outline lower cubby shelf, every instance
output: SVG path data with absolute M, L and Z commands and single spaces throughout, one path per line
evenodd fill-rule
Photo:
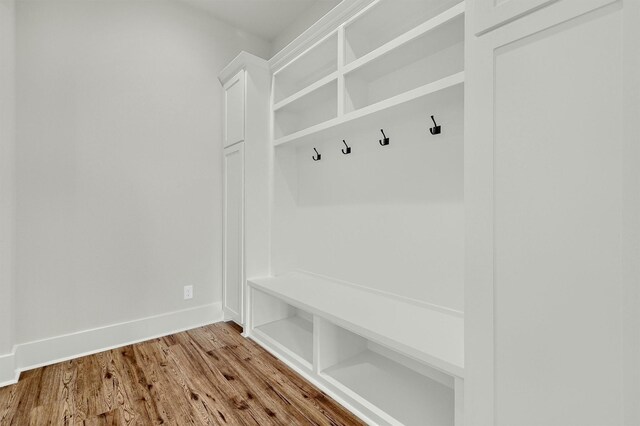
M 313 319 L 312 315 L 273 296 L 260 291 L 253 290 L 251 294 L 252 306 L 250 317 L 251 328 L 250 334 L 259 339 L 261 344 L 267 345 L 269 350 L 285 357 L 299 366 L 307 370 L 312 370 L 313 358 Z
M 359 354 L 325 370 L 320 374 L 339 388 L 356 399 L 360 399 L 361 403 L 375 406 L 377 411 L 381 412 L 383 417 L 389 417 L 396 422 L 406 425 L 435 425 L 442 426 L 454 424 L 454 390 L 434 380 L 419 374 L 395 361 L 378 354 L 370 350 L 366 350 Z
M 258 327 L 255 329 L 262 333 L 269 338 L 278 343 L 309 363 L 313 361 L 313 322 L 298 315 L 295 315 L 290 317 L 279 320 Z
M 416 356 L 418 353 L 405 344 L 397 344 L 397 331 L 404 329 L 398 324 L 392 328 L 396 332 L 384 338 L 379 332 L 386 328 L 378 324 L 373 332 L 363 329 L 363 323 L 337 309 L 341 287 L 326 281 L 312 282 L 317 285 L 308 286 L 310 277 L 298 274 L 283 278 L 250 281 L 250 295 L 249 336 L 371 425 L 461 426 L 462 422 L 462 399 L 463 379 L 455 365 L 439 362 L 437 358 Z M 433 316 L 409 315 L 415 320 L 435 322 L 413 334 L 413 339 L 423 339 L 427 336 L 438 336 L 427 332 L 432 327 L 441 327 L 443 335 L 455 329 L 446 321 L 447 315 L 440 314 Z M 357 289 L 347 300 L 362 303 L 367 300 L 369 305 L 377 306 L 366 292 Z M 322 297 L 326 291 L 333 302 L 325 306 Z M 404 305 L 402 310 L 390 310 L 397 313 L 411 310 L 410 305 Z M 396 323 L 398 318 L 388 317 L 387 321 Z M 393 299 L 388 299 L 386 308 L 394 304 Z M 294 290 L 307 290 L 300 295 Z M 384 303 L 377 310 L 383 312 Z M 435 363 L 423 360 L 434 359 Z

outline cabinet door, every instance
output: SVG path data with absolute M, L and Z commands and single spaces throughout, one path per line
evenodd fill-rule
M 509 22 L 535 10 L 559 0 L 476 0 L 475 21 L 475 34 L 479 34 L 490 30 Z
M 243 323 L 244 268 L 244 147 L 242 142 L 224 150 L 224 220 L 223 281 L 223 306 L 226 319 L 232 320 L 239 324 Z
M 594 0 L 561 0 L 480 37 L 467 32 L 465 171 L 466 237 L 465 304 L 465 421 L 470 425 L 566 426 L 640 424 L 638 417 L 638 310 L 638 204 L 640 159 L 638 153 L 638 64 L 639 14 L 637 1 Z M 469 1 L 471 16 L 477 12 Z
M 224 146 L 227 147 L 244 140 L 245 114 L 245 71 L 243 69 L 224 85 L 225 96 L 225 141 Z

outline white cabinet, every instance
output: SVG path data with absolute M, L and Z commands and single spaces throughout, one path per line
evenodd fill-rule
M 242 323 L 242 306 L 244 282 L 244 176 L 244 146 L 240 143 L 224 149 L 224 247 L 222 300 L 226 318 L 230 319 L 240 324 Z
M 224 118 L 225 124 L 224 149 L 224 225 L 223 306 L 226 320 L 232 320 L 241 325 L 245 324 L 247 314 L 246 277 L 261 276 L 269 273 L 269 213 L 270 193 L 269 189 L 271 157 L 268 137 L 269 127 L 269 91 L 271 77 L 267 61 L 242 51 L 220 74 L 219 79 L 224 89 Z
M 224 85 L 225 113 L 225 129 L 224 146 L 227 147 L 232 145 L 245 139 L 245 71 L 241 70 Z
M 640 424 L 638 413 L 638 323 L 638 195 L 640 188 L 638 176 L 638 112 L 639 2 L 603 0 L 560 0 L 476 38 L 475 31 L 467 31 L 467 76 L 465 158 L 466 250 L 465 309 L 465 423 L 475 425 L 605 425 Z M 468 2 L 470 17 L 483 19 L 488 1 Z M 510 1 L 514 6 L 538 3 Z
M 224 149 L 224 227 L 223 231 L 224 239 L 223 264 L 223 308 L 225 312 L 225 317 L 241 324 L 242 320 L 242 308 L 244 281 L 244 235 L 244 145 L 240 143 Z

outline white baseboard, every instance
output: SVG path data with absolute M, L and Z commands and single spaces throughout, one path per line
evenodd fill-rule
M 96 328 L 36 341 L 19 344 L 15 346 L 12 354 L 0 356 L 0 387 L 8 385 L 16 382 L 20 372 L 80 357 L 151 339 L 222 321 L 223 314 L 220 302 L 193 308 Z
M 15 353 L 8 353 L 10 354 L 0 355 L 0 387 L 1 387 L 13 384 L 17 382 L 19 375 L 16 369 L 15 358 Z

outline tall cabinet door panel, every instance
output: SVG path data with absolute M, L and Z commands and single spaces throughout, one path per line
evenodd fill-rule
M 223 293 L 223 306 L 225 313 L 225 318 L 230 319 L 239 324 L 243 322 L 244 257 L 243 243 L 244 239 L 244 227 L 243 223 L 244 209 L 244 144 L 240 143 L 224 149 L 224 240 Z
M 625 72 L 628 55 L 639 54 L 625 49 L 625 15 L 628 7 L 637 7 L 637 3 L 609 0 L 561 0 L 484 35 L 468 37 L 465 157 L 465 194 L 467 226 L 465 300 L 466 346 L 465 407 L 468 425 L 621 425 L 624 417 L 625 341 L 624 294 L 632 283 L 622 278 L 627 258 L 622 248 L 628 235 L 637 235 L 637 225 L 623 221 L 636 206 L 628 202 L 638 190 L 637 178 L 624 175 L 626 163 L 633 155 L 638 168 L 636 147 L 624 133 L 630 81 L 638 76 Z
M 244 140 L 245 138 L 245 71 L 241 70 L 230 80 L 224 85 L 225 107 L 225 131 L 224 146 L 227 147 Z

